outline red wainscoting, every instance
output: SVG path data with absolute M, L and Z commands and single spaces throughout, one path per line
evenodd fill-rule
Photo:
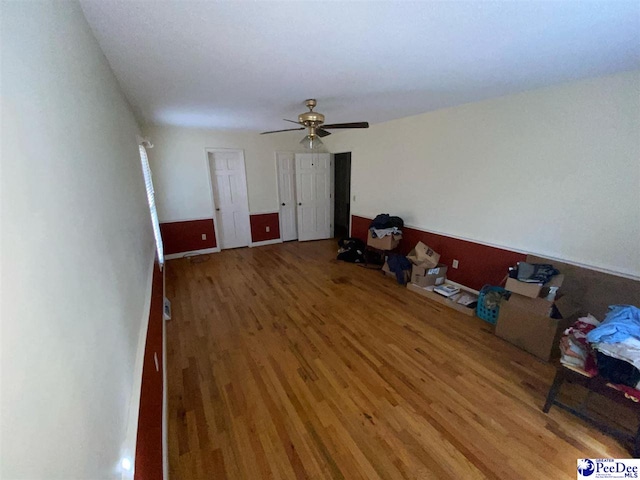
M 526 260 L 526 255 L 520 253 L 445 236 L 416 229 L 404 227 L 403 236 L 399 246 L 399 252 L 406 255 L 415 245 L 420 240 L 441 255 L 440 262 L 448 266 L 447 277 L 453 281 L 477 290 L 481 289 L 484 284 L 499 285 L 507 273 L 509 267 L 517 262 Z M 357 216 L 351 216 L 352 236 L 366 241 L 367 233 L 371 219 Z M 458 269 L 451 268 L 453 259 L 457 259 L 460 264 Z
M 268 213 L 266 214 L 254 214 L 250 215 L 251 235 L 253 243 L 277 239 L 280 239 L 279 222 L 279 213 Z M 265 231 L 269 226 L 269 232 Z
M 148 326 L 144 356 L 136 448 L 135 463 L 135 480 L 141 480 L 156 479 L 163 480 L 163 460 L 162 437 L 163 383 L 163 278 L 157 263 L 154 268 L 149 322 Z M 159 365 L 156 370 L 156 357 Z
M 217 247 L 213 219 L 204 219 L 202 220 L 183 221 L 177 222 L 161 223 L 160 227 L 165 253 L 170 254 L 186 252 Z M 202 239 L 202 234 L 206 234 L 206 240 Z

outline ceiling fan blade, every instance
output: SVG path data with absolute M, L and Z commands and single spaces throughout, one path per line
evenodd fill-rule
M 285 121 L 297 124 L 301 125 L 300 124 L 300 122 L 287 119 L 282 119 Z
M 338 124 L 322 125 L 323 130 L 324 129 L 339 129 L 362 128 L 369 128 L 369 123 L 367 122 L 355 122 L 351 123 L 342 123 Z
M 305 127 L 299 127 L 301 128 L 296 128 L 280 130 L 273 131 L 261 132 L 261 135 L 275 133 L 290 131 L 306 130 L 305 129 Z
M 322 128 L 318 128 L 316 129 L 316 133 L 320 138 L 325 137 L 332 134 Z

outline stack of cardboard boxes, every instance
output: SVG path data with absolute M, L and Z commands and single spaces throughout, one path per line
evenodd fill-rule
M 508 300 L 501 303 L 495 334 L 500 337 L 546 361 L 559 354 L 559 339 L 563 331 L 577 319 L 578 307 L 567 297 L 562 295 L 560 289 L 564 280 L 564 276 L 560 274 L 553 277 L 545 284 L 528 283 L 520 281 L 514 278 L 508 278 L 505 288 L 512 293 Z
M 448 268 L 445 264 L 439 263 L 440 255 L 422 242 L 418 242 L 414 249 L 406 256 L 412 262 L 411 281 L 407 286 L 408 289 L 441 304 L 454 309 L 471 316 L 475 316 L 475 309 L 458 302 L 463 297 L 468 300 L 472 300 L 477 299 L 476 295 L 472 292 L 461 289 L 460 293 L 454 296 L 447 298 L 433 291 L 434 287 L 445 284 L 446 280 L 446 275 Z
M 446 279 L 447 266 L 439 263 L 440 255 L 422 242 L 419 242 L 414 248 L 406 257 L 412 262 L 411 279 L 411 283 L 422 287 L 426 287 L 432 285 L 440 285 L 444 283 Z
M 411 274 L 407 273 L 407 277 L 405 280 L 420 286 L 425 287 L 431 285 L 439 285 L 444 283 L 446 276 L 447 266 L 443 264 L 438 263 L 440 255 L 420 241 L 416 246 L 406 257 L 412 262 Z M 395 278 L 395 274 L 391 272 L 386 259 L 382 270 L 384 274 Z M 388 236 L 384 238 L 389 238 L 392 236 Z

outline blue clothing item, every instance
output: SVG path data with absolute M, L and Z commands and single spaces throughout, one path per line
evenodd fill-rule
M 411 263 L 405 256 L 397 254 L 390 254 L 387 261 L 390 271 L 394 273 L 399 284 L 405 285 L 406 283 L 405 271 L 411 271 Z
M 620 343 L 630 337 L 640 340 L 640 308 L 628 305 L 613 305 L 609 307 L 609 312 L 603 322 L 596 328 L 587 334 L 587 340 L 591 343 L 596 343 L 600 342 L 609 343 Z

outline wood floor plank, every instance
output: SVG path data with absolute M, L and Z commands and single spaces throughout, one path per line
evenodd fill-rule
M 435 304 L 402 288 L 378 272 L 335 261 L 335 241 L 320 241 L 231 250 L 211 255 L 206 261 L 174 260 L 167 263 L 167 294 L 173 304 L 173 318 L 167 325 L 169 461 L 172 479 L 380 479 L 384 480 L 460 478 L 575 478 L 575 459 L 581 457 L 626 457 L 629 453 L 617 442 L 557 408 L 546 414 L 540 411 L 554 373 L 553 367 L 497 338 L 486 323 Z

